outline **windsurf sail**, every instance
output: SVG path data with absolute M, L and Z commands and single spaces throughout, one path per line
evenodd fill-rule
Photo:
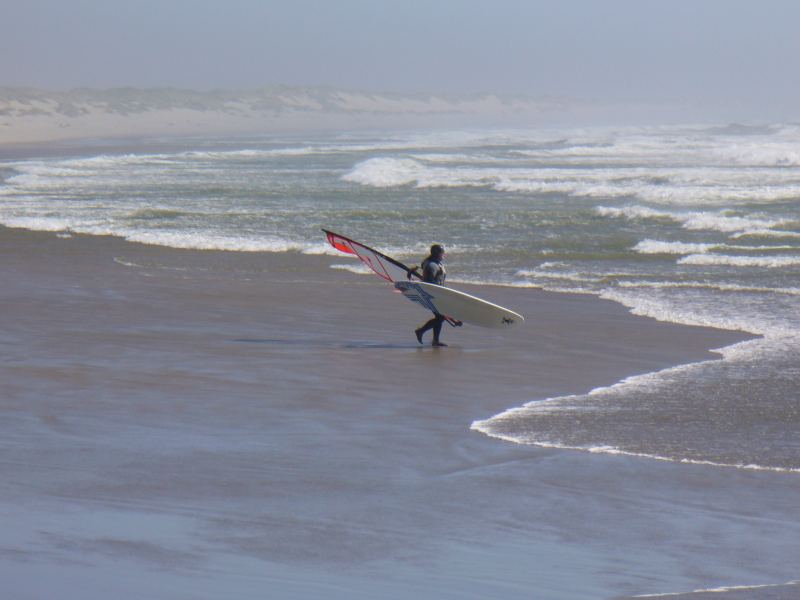
M 410 279 L 423 280 L 420 275 L 399 261 L 367 246 L 341 235 L 328 230 L 322 229 L 331 245 L 339 251 L 356 256 L 376 274 L 388 282 L 392 283 L 399 282 L 406 282 Z M 447 322 L 453 326 L 460 326 L 461 322 L 448 316 L 444 315 Z M 398 287 L 396 291 L 402 291 Z
M 410 278 L 420 279 L 422 278 L 404 264 L 384 254 L 365 245 L 333 232 L 323 229 L 322 231 L 326 234 L 328 241 L 333 247 L 342 252 L 354 255 L 379 276 L 389 282 L 404 281 Z

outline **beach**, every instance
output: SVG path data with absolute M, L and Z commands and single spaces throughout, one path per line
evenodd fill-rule
M 762 585 L 756 597 L 741 589 L 714 593 L 714 598 L 797 598 L 798 480 L 796 474 L 722 467 L 508 443 L 470 429 L 472 423 L 526 402 L 587 391 L 672 366 L 715 359 L 713 350 L 753 337 L 740 332 L 665 323 L 633 315 L 622 305 L 593 296 L 500 286 L 481 286 L 480 295 L 526 315 L 524 327 L 500 334 L 468 326 L 443 331 L 448 348 L 420 347 L 412 334 L 426 314 L 378 280 L 329 267 L 342 260 L 323 255 L 178 249 L 127 242 L 119 237 L 0 229 L 1 328 L 0 398 L 2 413 L 0 580 L 7 598 L 501 598 L 590 599 Z
M 791 57 L 800 53 L 800 3 L 655 2 L 180 2 L 110 2 L 7 2 L 0 26 L 0 248 L 0 600 L 800 600 L 800 88 Z

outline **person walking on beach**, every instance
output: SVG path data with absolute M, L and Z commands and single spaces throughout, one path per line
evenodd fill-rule
M 445 251 L 444 247 L 438 243 L 431 246 L 429 256 L 422 261 L 421 267 L 415 267 L 411 269 L 412 273 L 419 275 L 419 269 L 422 269 L 421 277 L 424 282 L 439 285 L 444 285 L 446 274 L 444 266 L 442 263 L 444 257 Z M 432 346 L 437 347 L 445 347 L 448 345 L 441 342 L 440 337 L 442 326 L 445 320 L 444 316 L 435 312 L 433 317 L 414 331 L 419 344 L 423 343 L 422 337 L 424 333 L 431 329 L 433 330 L 433 339 Z M 411 277 L 411 273 L 409 273 L 409 280 Z

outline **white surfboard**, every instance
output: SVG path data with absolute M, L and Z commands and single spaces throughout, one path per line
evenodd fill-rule
M 395 281 L 394 286 L 407 298 L 432 312 L 475 325 L 491 328 L 509 328 L 520 324 L 525 320 L 520 314 L 500 306 L 460 291 L 430 283 L 411 281 Z

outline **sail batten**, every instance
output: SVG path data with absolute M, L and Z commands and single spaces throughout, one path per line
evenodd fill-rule
M 421 279 L 418 275 L 401 262 L 367 246 L 336 233 L 323 229 L 331 246 L 342 252 L 354 255 L 377 275 L 388 282 L 404 281 L 410 278 Z

